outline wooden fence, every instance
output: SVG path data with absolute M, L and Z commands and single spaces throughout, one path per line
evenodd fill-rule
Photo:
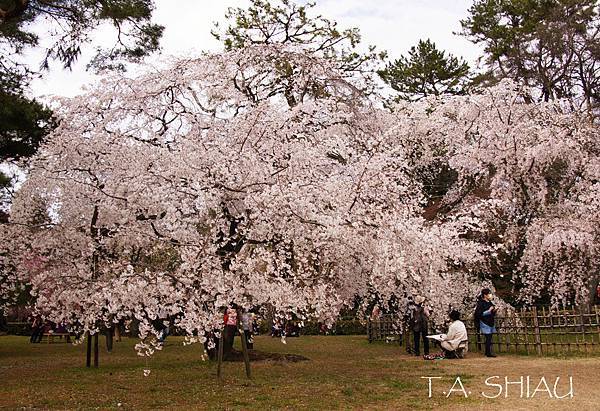
M 533 307 L 529 309 L 516 310 L 505 315 L 496 317 L 496 326 L 497 332 L 493 336 L 493 347 L 496 352 L 507 352 L 524 354 L 555 355 L 574 353 L 600 353 L 600 306 L 595 306 L 588 310 L 577 308 L 558 310 L 551 310 L 547 307 Z M 383 316 L 378 320 L 369 320 L 367 324 L 367 334 L 369 341 L 396 341 L 406 345 L 408 350 L 412 345 L 412 333 L 408 332 L 403 334 L 395 318 L 391 316 Z M 469 351 L 477 351 L 483 350 L 483 337 L 475 329 L 473 319 L 468 317 L 465 322 L 469 336 Z M 446 333 L 447 327 L 436 327 L 432 325 L 429 328 L 429 334 Z

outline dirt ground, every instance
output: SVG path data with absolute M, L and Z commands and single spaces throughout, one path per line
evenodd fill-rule
M 575 410 L 579 411 L 600 409 L 600 357 L 567 359 L 508 356 L 500 356 L 494 359 L 487 358 L 477 354 L 470 354 L 466 360 L 443 360 L 439 362 L 439 369 L 428 376 L 442 376 L 442 379 L 432 379 L 431 387 L 432 395 L 429 399 L 429 380 L 425 377 L 422 388 L 427 393 L 421 404 L 429 409 L 450 410 L 473 410 L 477 409 L 496 410 Z M 374 408 L 401 409 L 405 406 L 402 399 L 378 405 Z M 466 400 L 464 391 L 468 396 L 468 402 L 462 403 Z

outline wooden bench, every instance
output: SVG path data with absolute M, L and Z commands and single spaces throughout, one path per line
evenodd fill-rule
M 31 327 L 30 323 L 26 322 L 18 321 L 7 321 L 6 325 L 7 323 L 8 334 L 13 335 L 30 335 L 31 331 Z
M 42 340 L 44 336 L 45 337 L 47 338 L 47 343 L 49 344 L 53 342 L 55 337 L 60 337 L 61 341 L 63 340 L 63 337 L 65 337 L 65 341 L 66 343 L 70 343 L 70 338 L 71 334 L 67 332 L 63 333 L 51 332 L 44 332 L 42 336 Z

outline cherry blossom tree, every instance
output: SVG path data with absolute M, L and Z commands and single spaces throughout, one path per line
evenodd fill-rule
M 464 268 L 477 259 L 478 248 L 460 237 L 461 222 L 443 227 L 428 223 L 421 216 L 422 189 L 411 176 L 403 150 L 397 143 L 398 118 L 372 105 L 330 60 L 309 56 L 294 47 L 261 45 L 179 62 L 164 71 L 150 72 L 136 80 L 118 76 L 106 80 L 87 95 L 60 102 L 61 124 L 33 161 L 30 174 L 15 199 L 11 213 L 12 229 L 20 230 L 10 257 L 18 279 L 31 285 L 38 310 L 56 322 L 67 322 L 91 334 L 120 320 L 139 320 L 140 353 L 150 354 L 159 347 L 150 336 L 159 334 L 152 323 L 168 316 L 192 340 L 201 340 L 221 326 L 223 308 L 233 303 L 245 308 L 270 305 L 280 317 L 315 318 L 330 323 L 357 295 L 369 299 L 369 289 L 388 297 L 424 292 L 433 300 L 458 305 L 461 299 L 449 300 L 448 288 L 471 281 Z M 267 87 L 271 63 L 281 57 L 305 67 L 306 75 L 295 77 L 293 85 L 299 90 L 317 81 L 327 92 L 323 98 L 303 100 L 291 108 L 283 91 L 275 94 Z M 34 197 L 45 207 L 45 224 L 32 224 L 30 201 Z M 26 268 L 34 259 L 37 270 Z M 244 72 L 244 87 L 237 81 Z
M 315 319 L 331 325 L 342 310 L 361 300 L 365 309 L 374 299 L 403 317 L 407 308 L 398 302 L 407 297 L 424 294 L 435 308 L 432 320 L 441 325 L 450 307 L 468 311 L 481 286 L 511 280 L 520 299 L 527 304 L 546 299 L 557 305 L 584 301 L 598 271 L 598 147 L 595 124 L 558 102 L 527 103 L 527 92 L 508 81 L 470 96 L 434 96 L 384 109 L 372 91 L 370 73 L 350 69 L 335 57 L 335 42 L 327 53 L 308 41 L 279 41 L 281 25 L 272 20 L 273 35 L 263 38 L 248 37 L 234 27 L 223 35 L 231 42 L 226 51 L 178 61 L 163 70 L 150 69 L 137 79 L 114 73 L 83 96 L 55 101 L 60 124 L 31 163 L 26 180 L 13 201 L 9 224 L 0 225 L 3 237 L 10 239 L 0 249 L 1 300 L 4 305 L 25 286 L 32 291 L 36 311 L 56 322 L 67 322 L 78 331 L 96 334 L 118 322 L 139 322 L 139 354 L 149 355 L 159 348 L 157 322 L 172 321 L 192 342 L 199 341 L 212 346 L 211 336 L 222 328 L 222 310 L 233 304 L 243 308 L 270 307 L 278 318 Z M 338 31 L 325 20 L 316 21 L 318 32 L 332 37 Z M 287 10 L 302 21 L 302 13 L 285 2 L 289 9 L 271 10 L 278 17 Z M 352 41 L 351 32 L 339 41 Z
M 583 113 L 573 112 L 562 101 L 536 104 L 526 104 L 527 91 L 508 81 L 477 95 L 452 98 L 432 98 L 422 104 L 397 106 L 397 115 L 411 118 L 411 135 L 403 139 L 417 170 L 435 175 L 449 169 L 456 173 L 456 178 L 448 184 L 443 198 L 434 205 L 438 221 L 461 216 L 472 216 L 485 235 L 469 235 L 475 240 L 492 246 L 488 258 L 491 270 L 487 277 L 495 277 L 496 282 L 510 280 L 519 299 L 528 304 L 547 301 L 555 305 L 585 302 L 598 280 L 598 153 L 597 126 Z

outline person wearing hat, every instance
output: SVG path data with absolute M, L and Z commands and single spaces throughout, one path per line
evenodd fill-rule
M 429 312 L 428 308 L 424 306 L 425 297 L 419 295 L 415 297 L 415 304 L 412 309 L 412 313 L 410 325 L 413 332 L 414 342 L 414 356 L 420 356 L 420 340 L 423 339 L 423 348 L 425 356 L 429 354 L 429 340 L 426 338 L 428 333 L 428 328 Z

